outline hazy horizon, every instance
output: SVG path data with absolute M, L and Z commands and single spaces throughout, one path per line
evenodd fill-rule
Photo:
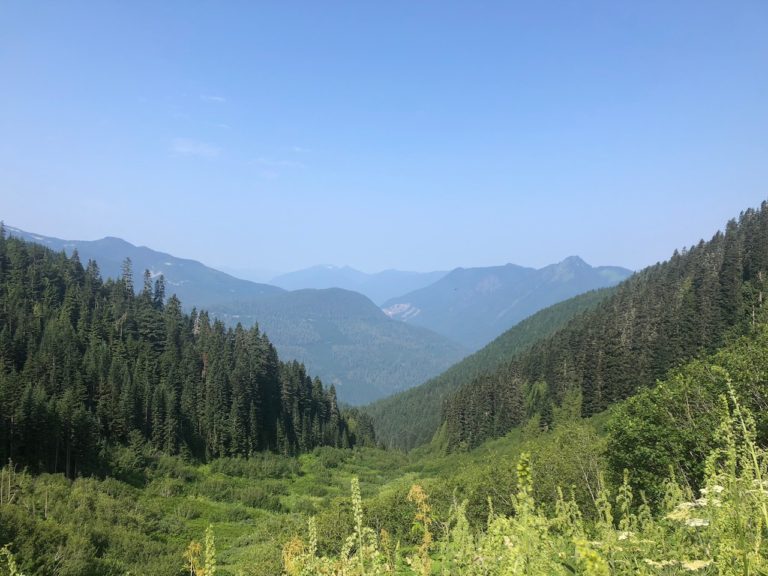
M 5 1 L 0 22 L 0 72 L 5 80 L 0 97 L 0 220 L 33 233 L 87 241 L 111 235 L 220 269 L 280 274 L 326 263 L 372 272 L 390 269 L 426 271 L 512 263 L 539 268 L 576 253 L 593 266 L 612 265 L 638 270 L 712 235 L 730 218 L 768 198 L 768 34 L 768 4 L 761 2 L 716 3 L 689 0 L 673 3 L 560 2 L 557 6 L 402 2 L 338 5 L 263 3 L 192 4 L 171 2 L 40 4 Z
M 364 270 L 345 264 L 334 264 L 324 263 L 314 264 L 301 269 L 278 271 L 253 268 L 242 268 L 226 266 L 219 266 L 205 262 L 193 257 L 184 257 L 189 259 L 198 261 L 207 266 L 240 278 L 257 282 L 270 282 L 282 276 L 314 269 L 349 269 L 371 275 L 393 271 L 398 272 L 425 274 L 437 272 L 447 273 L 453 270 L 461 268 L 497 267 L 508 265 L 526 266 L 515 262 L 500 262 L 483 266 L 477 266 L 473 264 L 459 265 L 447 270 L 408 270 L 400 268 L 390 268 L 378 270 Z M 106 237 L 88 239 L 76 238 L 62 238 L 48 235 L 36 230 L 27 230 L 1 220 L 7 231 L 11 233 L 16 230 L 35 236 L 56 238 L 57 240 L 70 241 L 96 241 L 105 239 Z M 547 263 L 542 266 L 528 266 L 537 269 L 561 262 L 567 258 L 574 256 L 581 257 L 577 254 L 569 254 L 555 261 Z M 591 262 L 586 263 L 593 267 L 608 266 L 616 266 L 626 268 L 620 264 L 595 264 Z M 144 247 L 158 251 L 165 252 L 143 244 L 133 244 L 138 247 Z M 167 253 L 178 258 L 177 254 Z

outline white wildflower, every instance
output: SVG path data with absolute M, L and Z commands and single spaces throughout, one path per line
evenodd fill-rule
M 692 502 L 683 502 L 678 504 L 675 509 L 666 516 L 667 519 L 676 520 L 684 520 L 688 518 L 690 510 L 694 508 L 696 504 Z
M 651 559 L 645 558 L 644 562 L 649 565 L 656 568 L 663 568 L 669 566 L 678 564 L 678 562 L 674 560 L 669 560 L 655 561 Z
M 712 560 L 694 560 L 692 561 L 683 561 L 681 564 L 684 569 L 690 571 L 696 571 L 706 567 L 712 564 Z
M 720 494 L 721 493 L 726 489 L 722 486 L 718 485 L 714 485 L 708 488 L 703 488 L 699 491 L 703 495 L 707 495 L 710 491 L 716 494 Z
M 709 525 L 709 521 L 701 518 L 690 518 L 685 520 L 685 524 L 690 527 L 703 527 Z

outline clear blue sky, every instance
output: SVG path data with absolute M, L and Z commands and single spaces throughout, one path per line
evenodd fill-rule
M 155 2 L 41 2 L 0 0 L 0 218 L 10 225 L 57 237 L 89 240 L 110 235 L 218 266 L 286 271 L 320 263 L 348 264 L 369 272 L 387 268 L 426 270 L 510 262 L 538 267 L 576 253 L 592 264 L 618 264 L 636 269 L 668 257 L 672 250 L 708 237 L 741 210 L 768 198 L 768 1 L 710 1 L 395 2 Z

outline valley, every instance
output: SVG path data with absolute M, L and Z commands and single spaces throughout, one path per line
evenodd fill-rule
M 391 317 L 374 304 L 372 299 L 380 301 L 394 290 L 407 290 L 424 284 L 422 291 L 449 292 L 456 276 L 465 277 L 465 271 L 418 273 L 390 270 L 368 275 L 349 268 L 319 267 L 275 278 L 278 285 L 256 283 L 236 278 L 194 260 L 184 259 L 146 247 L 137 247 L 115 236 L 93 241 L 64 240 L 7 226 L 7 234 L 71 255 L 76 252 L 84 265 L 93 259 L 104 278 L 120 279 L 127 259 L 137 276 L 147 271 L 152 283 L 162 275 L 168 295 L 176 295 L 187 312 L 204 309 L 230 326 L 258 327 L 267 334 L 282 357 L 299 361 L 325 382 L 334 384 L 341 402 L 360 405 L 406 390 L 437 376 L 467 355 L 473 346 L 488 342 L 518 320 L 548 305 L 586 291 L 615 284 L 630 273 L 626 269 L 614 268 L 593 269 L 576 258 L 537 272 L 521 268 L 524 278 L 518 278 L 500 294 L 478 294 L 472 286 L 486 284 L 505 268 L 472 269 L 473 276 L 462 281 L 475 296 L 458 310 L 448 306 L 436 309 L 432 314 L 443 320 L 432 326 Z M 490 321 L 488 310 L 498 309 L 502 302 L 512 302 L 508 316 L 501 323 Z M 460 326 L 470 333 L 481 329 L 482 335 L 467 341 L 455 331 Z
M 0 506 L 0 576 L 768 576 L 768 1 L 520 2 L 241 2 L 126 2 L 10 0 L 0 3 Z
M 6 312 L 0 345 L 4 359 L 0 396 L 10 410 L 0 422 L 7 466 L 2 469 L 1 534 L 26 573 L 144 574 L 203 573 L 215 562 L 219 574 L 369 573 L 411 574 L 442 567 L 452 573 L 475 573 L 474 554 L 494 554 L 499 568 L 516 557 L 515 548 L 494 548 L 493 534 L 540 541 L 529 553 L 534 571 L 590 570 L 581 550 L 614 574 L 636 573 L 636 557 L 617 542 L 629 537 L 647 558 L 645 574 L 665 574 L 666 566 L 717 566 L 731 557 L 726 537 L 749 542 L 759 527 L 729 525 L 720 510 L 703 507 L 699 540 L 691 541 L 681 510 L 714 482 L 724 485 L 721 499 L 729 514 L 752 514 L 766 501 L 744 497 L 744 490 L 764 474 L 764 382 L 768 375 L 768 337 L 764 299 L 768 244 L 768 204 L 744 213 L 711 239 L 638 273 L 616 287 L 589 292 L 536 313 L 435 380 L 362 409 L 336 407 L 333 387 L 326 391 L 295 362 L 278 363 L 266 335 L 209 321 L 207 311 L 184 316 L 176 296 L 163 303 L 161 279 L 134 294 L 128 274 L 102 284 L 94 266 L 2 233 L 3 295 Z M 63 372 L 41 359 L 61 354 L 63 344 L 85 355 Z M 108 335 L 101 367 L 82 364 L 100 340 L 84 336 L 95 331 Z M 153 367 L 158 376 L 134 374 L 117 381 L 122 359 Z M 60 426 L 65 458 L 39 434 L 51 425 Z M 316 290 L 298 290 L 307 304 L 298 313 L 311 320 Z M 223 343 L 234 362 L 223 374 L 214 362 Z M 644 538 L 664 532 L 666 545 L 647 548 Z M 260 367 L 257 374 L 237 376 L 241 360 Z M 344 543 L 363 536 L 369 543 L 350 554 Z M 760 554 L 738 562 L 755 567 L 765 562 Z M 203 362 L 191 371 L 183 365 L 200 354 Z M 92 520 L 84 527 L 76 523 L 86 509 Z M 251 340 L 253 358 L 237 349 Z M 608 520 L 610 506 L 616 507 L 619 520 Z M 44 386 L 34 385 L 33 374 L 43 375 Z M 727 457 L 743 463 L 728 469 Z M 680 305 L 662 304 L 667 294 Z M 602 381 L 600 396 L 591 386 Z M 587 536 L 599 543 L 579 544 Z M 146 408 L 131 416 L 131 406 Z M 98 308 L 110 315 L 99 321 Z M 46 299 L 33 295 L 47 289 Z

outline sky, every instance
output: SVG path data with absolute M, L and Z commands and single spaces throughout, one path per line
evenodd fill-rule
M 768 197 L 768 1 L 497 1 L 384 1 L 50 2 L 0 0 L 0 221 L 25 230 L 60 238 L 88 240 L 111 236 L 248 275 L 295 270 L 317 264 L 349 265 L 368 272 L 391 268 L 422 271 L 512 263 L 540 267 L 576 253 L 593 265 L 622 265 L 635 270 L 667 258 L 674 250 L 711 237 L 727 220 Z

